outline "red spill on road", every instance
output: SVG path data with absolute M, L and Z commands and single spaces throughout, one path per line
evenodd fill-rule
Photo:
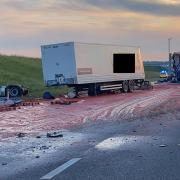
M 123 94 L 106 95 L 95 97 L 90 97 L 80 98 L 79 102 L 68 105 L 52 105 L 48 102 L 44 102 L 37 106 L 27 107 L 23 107 L 15 111 L 7 112 L 0 112 L 0 138 L 10 137 L 19 132 L 30 133 L 35 133 L 52 130 L 63 129 L 69 129 L 73 127 L 77 126 L 90 121 L 105 120 L 115 120 L 126 119 L 131 118 L 139 114 L 143 111 L 148 109 L 153 108 L 166 101 L 176 96 L 180 96 L 180 85 L 163 84 L 155 86 L 154 90 L 138 90 L 133 93 Z

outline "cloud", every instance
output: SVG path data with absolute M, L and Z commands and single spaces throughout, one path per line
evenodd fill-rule
M 170 3 L 171 1 L 169 0 L 169 3 L 162 1 L 140 1 L 126 0 L 123 0 L 119 1 L 119 6 L 122 6 L 127 9 L 132 11 L 145 13 L 152 14 L 168 16 L 180 16 L 180 4 L 176 4 L 176 5 Z
M 146 0 L 93 0 L 41 0 L 33 0 L 29 1 L 25 0 L 1 0 L 0 2 L 1 8 L 6 7 L 18 10 L 19 11 L 40 11 L 38 10 L 43 11 L 49 10 L 54 11 L 66 9 L 67 11 L 72 10 L 76 11 L 89 10 L 117 10 L 115 11 L 127 10 L 135 12 L 160 15 L 167 16 L 180 16 L 180 2 L 176 0 L 150 0 L 152 1 Z
M 82 1 L 91 6 L 92 7 L 96 7 L 102 9 L 117 10 L 121 10 L 125 9 L 136 12 L 140 12 L 144 13 L 160 15 L 169 16 L 180 16 L 180 4 L 178 1 L 174 0 L 150 0 L 152 1 L 146 0 L 110 0 L 112 1 L 106 0 L 85 0 L 87 1 Z M 79 3 L 79 5 L 84 4 L 81 0 L 77 0 L 75 1 L 71 1 L 72 3 L 76 2 L 77 3 L 76 7 Z M 69 5 L 72 9 L 73 7 L 70 2 Z
M 180 27 L 179 21 L 180 11 L 180 3 L 175 0 L 92 0 L 24 0 L 0 0 L 0 30 L 0 37 L 1 41 L 0 50 L 11 52 L 24 53 L 26 55 L 34 52 L 36 56 L 41 44 L 53 43 L 67 41 L 76 41 L 118 44 L 127 45 L 137 45 L 142 46 L 146 57 L 152 57 L 153 53 L 157 57 L 163 56 L 163 52 L 166 52 L 166 43 L 167 37 L 179 37 Z
M 1 9 L 4 8 L 13 9 L 19 11 L 42 11 L 40 12 L 47 11 L 54 11 L 56 12 L 61 10 L 64 11 L 75 11 L 96 10 L 109 10 L 120 11 L 127 10 L 140 13 L 144 13 L 149 14 L 161 16 L 180 16 L 180 2 L 176 0 L 150 0 L 152 1 L 146 0 L 67 0 L 27 0 L 1 0 L 0 3 Z

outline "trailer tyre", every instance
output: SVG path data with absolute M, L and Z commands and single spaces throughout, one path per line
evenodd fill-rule
M 91 96 L 95 96 L 96 94 L 96 89 L 95 84 L 90 84 L 88 88 L 88 95 Z
M 128 91 L 129 86 L 128 83 L 129 85 L 128 81 L 123 81 L 122 85 L 122 89 L 124 93 L 127 93 Z
M 128 84 L 128 90 L 129 92 L 133 92 L 134 91 L 134 87 L 135 85 L 134 80 L 130 80 Z

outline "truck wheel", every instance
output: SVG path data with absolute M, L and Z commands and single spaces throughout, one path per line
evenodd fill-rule
M 6 89 L 6 93 L 7 95 L 9 91 L 9 96 L 12 97 L 21 97 L 23 95 L 23 91 L 21 87 L 17 86 L 8 86 Z
M 122 85 L 122 89 L 124 93 L 127 93 L 128 91 L 128 83 L 129 85 L 128 81 L 124 80 L 126 81 L 123 81 Z
M 95 96 L 96 94 L 96 89 L 94 84 L 90 84 L 92 85 L 89 85 L 88 90 L 88 95 L 91 96 Z
M 128 90 L 129 92 L 133 92 L 134 90 L 134 81 L 132 80 L 130 80 L 128 84 Z

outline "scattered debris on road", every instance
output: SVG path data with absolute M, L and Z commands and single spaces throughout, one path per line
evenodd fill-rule
M 25 137 L 26 135 L 26 133 L 18 133 L 17 136 L 19 138 Z
M 39 100 L 35 100 L 37 99 L 33 100 L 28 100 L 24 101 L 19 105 L 22 106 L 30 106 L 39 105 L 40 104 Z
M 4 106 L 0 106 L 0 112 L 9 111 L 11 111 L 16 110 L 21 108 L 19 107 L 14 107 Z
M 44 91 L 43 98 L 43 99 L 50 100 L 51 99 L 55 99 L 55 98 L 50 92 L 46 91 L 45 93 Z
M 154 83 L 152 82 L 146 81 L 145 80 L 141 86 L 137 86 L 137 89 L 145 90 L 149 90 L 152 89 L 150 90 L 154 89 Z
M 55 132 L 51 133 L 47 133 L 47 137 L 50 138 L 64 137 L 62 136 L 64 135 L 60 132 Z
M 169 145 L 163 144 L 158 147 L 167 147 Z
M 3 167 L 4 166 L 8 164 L 5 162 L 2 163 Z
M 11 99 L 7 99 L 4 103 L 5 106 L 14 106 L 15 105 L 15 101 L 14 101 Z
M 45 145 L 42 146 L 38 149 L 41 150 L 45 150 L 50 148 Z
M 64 99 L 66 98 L 57 98 L 52 101 L 51 102 L 52 105 L 55 104 L 70 105 L 71 103 L 71 102 L 66 100 Z
M 61 97 L 59 98 L 57 98 L 52 101 L 51 102 L 52 105 L 56 104 L 67 105 L 71 105 L 69 104 L 75 103 L 79 101 L 78 99 L 72 99 Z
M 41 104 L 38 102 L 40 101 L 35 99 L 29 100 L 23 100 L 20 98 L 9 98 L 9 99 L 5 97 L 6 98 L 2 98 L 1 96 L 0 101 L 0 112 L 9 111 L 18 110 L 16 109 L 21 109 L 21 106 L 33 106 Z

